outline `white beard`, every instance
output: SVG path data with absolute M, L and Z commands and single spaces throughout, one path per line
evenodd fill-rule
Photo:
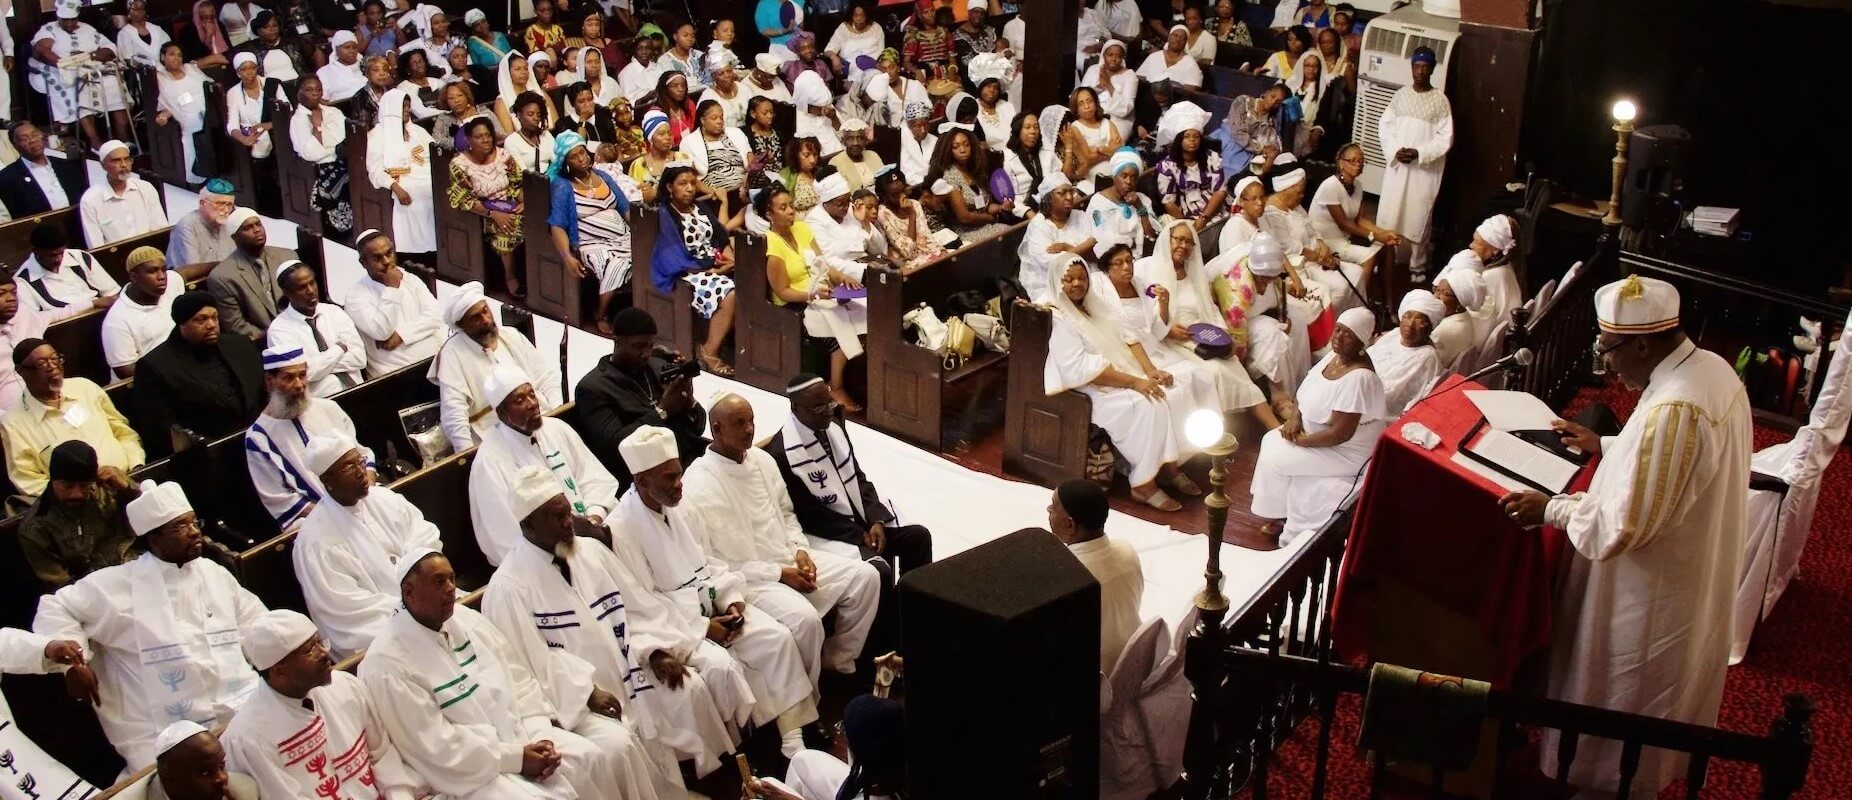
M 307 410 L 309 399 L 306 393 L 292 398 L 273 391 L 270 394 L 265 413 L 275 418 L 287 420 L 296 420 Z

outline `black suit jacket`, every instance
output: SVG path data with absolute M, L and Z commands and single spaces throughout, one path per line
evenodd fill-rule
M 796 516 L 805 532 L 828 539 L 860 545 L 865 532 L 877 521 L 885 525 L 893 522 L 892 515 L 884 504 L 870 476 L 863 470 L 860 476 L 862 508 L 872 519 L 863 519 L 854 514 L 844 515 L 823 504 L 810 491 L 804 478 L 793 472 L 786 453 L 782 430 L 764 447 L 776 463 L 785 482 Z M 858 458 L 856 467 L 860 470 Z
M 135 426 L 151 459 L 166 454 L 170 448 L 170 426 L 178 424 L 212 441 L 251 425 L 262 408 L 265 400 L 260 350 L 251 341 L 228 331 L 221 334 L 217 348 L 197 348 L 184 341 L 177 327 L 166 340 L 138 361 L 133 389 Z M 221 383 L 222 373 L 208 364 L 220 359 L 233 378 L 233 386 Z
M 36 180 L 27 169 L 25 160 L 20 158 L 0 171 L 0 198 L 13 218 L 17 219 L 54 210 L 47 201 Z M 48 157 L 49 162 L 72 206 L 77 204 L 89 185 L 88 173 L 82 162 L 75 159 Z
M 650 356 L 645 372 L 626 372 L 618 369 L 607 355 L 579 381 L 574 396 L 577 428 L 592 453 L 627 487 L 631 481 L 631 475 L 619 452 L 619 442 L 644 424 L 665 427 L 676 435 L 679 458 L 685 466 L 704 452 L 708 443 L 703 435 L 706 425 L 706 411 L 698 402 L 691 404 L 688 410 L 665 420 L 655 409 L 663 390 L 654 377 L 668 362 L 657 356 Z

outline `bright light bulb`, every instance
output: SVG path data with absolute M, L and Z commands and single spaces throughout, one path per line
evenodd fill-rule
M 1619 122 L 1630 122 L 1634 120 L 1637 114 L 1637 106 L 1630 100 L 1623 99 L 1616 102 L 1612 108 L 1612 115 L 1613 119 Z
M 1191 414 L 1186 420 L 1185 429 L 1186 438 L 1198 448 L 1206 448 L 1216 443 L 1224 433 L 1224 425 L 1222 413 L 1211 409 L 1199 409 Z

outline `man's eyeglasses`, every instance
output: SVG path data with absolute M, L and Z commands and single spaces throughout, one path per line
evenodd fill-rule
M 1627 343 L 1625 339 L 1608 344 L 1604 348 L 1604 344 L 1598 337 L 1592 345 L 1592 353 L 1597 363 L 1606 358 L 1607 356 Z
M 36 361 L 22 365 L 30 369 L 37 370 L 42 370 L 46 369 L 48 365 L 54 364 L 62 368 L 66 362 L 65 356 L 59 354 L 51 357 L 37 359 Z

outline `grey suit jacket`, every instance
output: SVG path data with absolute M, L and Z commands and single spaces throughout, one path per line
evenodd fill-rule
M 213 295 L 220 318 L 221 332 L 235 333 L 261 345 L 265 338 L 266 329 L 278 312 L 281 292 L 276 283 L 276 268 L 283 263 L 298 257 L 292 250 L 266 246 L 260 260 L 254 260 L 239 249 L 212 269 L 206 280 L 207 289 Z

